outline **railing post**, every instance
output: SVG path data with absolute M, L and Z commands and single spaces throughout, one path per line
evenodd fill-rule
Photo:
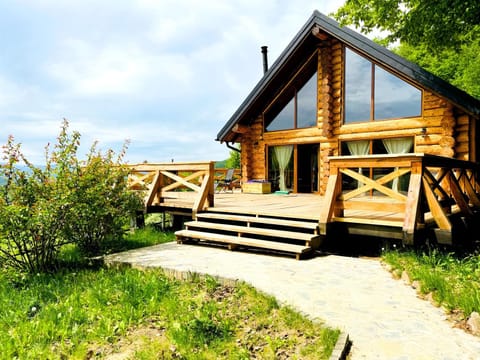
M 214 175 L 214 163 L 210 161 L 206 169 L 206 174 L 203 178 L 202 184 L 201 185 L 200 190 L 194 203 L 192 210 L 192 217 L 195 218 L 197 213 L 205 208 L 205 202 L 207 202 L 208 206 L 213 206 L 214 200 L 213 189 L 214 185 L 213 181 Z
M 421 211 L 420 207 L 422 192 L 423 160 L 421 159 L 417 161 L 412 161 L 410 166 L 411 170 L 410 178 L 405 209 L 405 215 L 403 227 L 403 244 L 408 245 L 412 245 L 414 242 L 415 233 L 418 222 L 424 222 L 423 210 Z
M 335 209 L 335 205 L 339 194 L 341 194 L 342 190 L 342 176 L 338 169 L 338 168 L 334 161 L 330 160 L 330 175 L 328 180 L 326 192 L 324 197 L 325 201 L 319 221 L 319 231 L 321 235 L 327 235 L 327 229 L 328 223 L 330 223 L 332 219 L 332 216 L 336 216 L 340 215 L 338 209 Z
M 209 164 L 209 177 L 210 179 L 208 189 L 208 194 L 207 199 L 209 208 L 214 206 L 214 198 L 215 186 L 214 188 L 215 180 L 215 171 L 214 164 L 215 164 L 212 160 Z

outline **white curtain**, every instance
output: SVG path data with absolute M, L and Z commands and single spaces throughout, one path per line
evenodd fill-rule
M 369 154 L 370 146 L 370 141 L 368 140 L 360 140 L 358 141 L 351 141 L 347 142 L 347 146 L 349 151 L 351 155 L 367 155 Z M 357 182 L 357 187 L 361 187 L 362 183 L 358 181 Z M 359 168 L 359 174 L 363 174 L 362 168 Z
M 404 138 L 397 138 L 383 139 L 382 141 L 386 149 L 389 154 L 402 154 L 409 153 L 413 146 L 413 138 L 408 137 Z M 398 192 L 398 182 L 399 178 L 398 177 L 393 180 L 392 186 L 392 190 Z
M 351 141 L 347 142 L 348 149 L 351 155 L 368 155 L 369 153 L 369 149 L 370 141 L 368 140 L 362 140 L 358 141 Z
M 279 187 L 282 192 L 287 190 L 286 186 L 285 177 L 285 171 L 287 168 L 291 158 L 293 151 L 293 145 L 287 145 L 283 146 L 274 146 L 274 153 L 278 163 L 279 167 Z
M 404 154 L 410 152 L 411 149 L 413 145 L 413 138 L 408 137 L 406 138 L 399 138 L 383 139 L 382 141 L 386 149 L 389 154 Z

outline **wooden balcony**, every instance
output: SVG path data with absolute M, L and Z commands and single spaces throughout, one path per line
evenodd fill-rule
M 475 217 L 480 207 L 478 194 L 480 189 L 478 180 L 479 168 L 477 164 L 450 158 L 421 154 L 407 154 L 403 155 L 376 155 L 359 157 L 355 156 L 330 157 L 330 175 L 325 198 L 325 202 L 320 218 L 320 234 L 327 236 L 344 229 L 349 234 L 359 234 L 400 239 L 405 244 L 413 244 L 415 240 L 424 237 L 430 237 L 443 244 L 453 244 L 455 235 L 467 230 L 464 225 Z M 399 186 L 403 181 L 404 187 Z

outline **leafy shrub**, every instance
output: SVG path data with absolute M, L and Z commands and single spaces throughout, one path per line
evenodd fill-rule
M 48 144 L 45 149 L 45 166 L 39 167 L 29 162 L 21 151 L 21 145 L 16 143 L 11 135 L 3 149 L 3 163 L 0 167 L 0 175 L 5 181 L 0 187 L 0 262 L 5 266 L 23 271 L 34 272 L 49 270 L 55 265 L 59 249 L 64 245 L 70 243 L 76 243 L 85 255 L 94 255 L 100 251 L 102 243 L 113 238 L 121 238 L 126 219 L 140 207 L 140 199 L 127 189 L 127 170 L 120 166 L 126 151 L 126 143 L 118 156 L 110 149 L 103 155 L 93 143 L 85 161 L 80 160 L 77 155 L 80 144 L 80 136 L 78 132 L 68 133 L 68 122 L 64 120 L 57 142 L 51 152 Z

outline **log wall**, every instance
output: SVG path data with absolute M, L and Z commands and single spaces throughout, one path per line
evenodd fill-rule
M 471 131 L 471 124 L 469 116 L 465 114 L 460 114 L 457 118 L 455 129 L 455 156 L 457 159 L 466 160 L 476 161 L 479 159 L 475 159 L 474 153 L 471 153 L 471 147 L 469 147 L 470 142 L 474 143 L 475 140 L 471 138 L 470 134 L 475 132 Z
M 320 144 L 318 157 L 320 174 L 319 185 L 320 193 L 325 194 L 329 175 L 329 156 L 340 155 L 340 145 L 342 141 L 372 139 L 381 139 L 391 137 L 414 137 L 414 152 L 451 157 L 463 160 L 474 160 L 475 152 L 471 145 L 475 140 L 472 134 L 472 119 L 447 101 L 428 91 L 423 91 L 422 115 L 419 117 L 349 124 L 342 125 L 343 79 L 344 70 L 343 53 L 343 45 L 332 37 L 321 42 L 318 49 L 318 101 L 317 126 L 312 128 L 267 132 L 263 132 L 263 118 L 261 113 L 250 125 L 248 132 L 239 135 L 242 148 L 242 180 L 265 179 L 267 175 L 266 155 L 267 147 L 276 145 L 316 143 Z
M 341 126 L 342 111 L 342 101 L 343 97 L 342 93 L 343 55 L 343 46 L 336 40 L 332 39 L 330 43 L 320 49 L 318 72 L 321 78 L 321 88 L 319 85 L 319 97 L 328 100 L 323 102 L 324 106 L 324 111 L 319 111 L 319 125 L 323 127 L 323 132 L 324 138 L 320 142 L 319 164 L 320 172 L 319 190 L 321 194 L 325 193 L 330 173 L 328 156 L 339 155 L 339 142 L 335 135 Z
M 242 181 L 244 182 L 248 180 L 256 179 L 260 180 L 266 178 L 266 166 L 265 162 L 266 158 L 265 154 L 266 148 L 263 139 L 263 121 L 261 115 L 249 126 L 249 131 L 241 136 L 241 150 Z

